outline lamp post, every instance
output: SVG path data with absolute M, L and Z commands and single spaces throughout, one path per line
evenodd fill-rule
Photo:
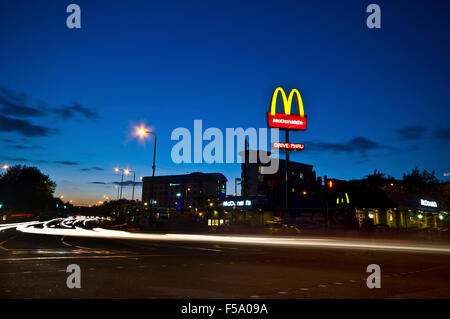
M 124 169 L 120 168 L 115 168 L 115 172 L 119 172 L 120 171 L 122 172 L 121 175 L 120 191 L 120 195 L 118 195 L 118 199 L 122 199 L 122 189 L 123 181 Z
M 242 184 L 237 182 L 241 182 L 241 178 L 235 178 L 235 196 L 237 196 L 237 185 L 240 184 Z
M 153 209 L 154 186 L 154 181 L 153 179 L 155 175 L 155 171 L 156 165 L 155 166 L 156 152 L 156 144 L 157 140 L 156 139 L 156 135 L 154 132 L 147 129 L 143 127 L 137 127 L 136 130 L 135 134 L 141 139 L 145 139 L 148 135 L 152 134 L 154 137 L 154 150 L 153 154 L 152 175 L 151 194 L 150 209 L 151 213 Z
M 156 135 L 154 132 L 147 129 L 141 127 L 136 129 L 136 135 L 139 136 L 140 139 L 144 139 L 145 138 L 150 134 L 152 134 L 154 137 L 154 147 L 153 158 L 152 173 L 152 177 L 156 176 L 155 175 L 155 169 L 156 147 Z
M 189 187 L 187 187 L 185 193 L 185 197 L 183 201 L 183 205 L 187 207 L 189 206 L 188 195 L 191 190 L 191 188 Z
M 133 187 L 132 196 L 132 200 L 134 200 L 134 196 L 135 178 L 135 172 L 134 170 L 119 168 L 115 168 L 116 173 L 117 172 L 121 171 L 122 172 L 121 176 L 120 191 L 120 199 L 122 199 L 122 194 L 123 180 L 124 174 L 127 175 L 129 175 L 132 171 L 133 173 Z
M 125 174 L 127 175 L 131 173 L 132 171 L 133 173 L 133 178 L 132 193 L 132 201 L 134 201 L 134 196 L 135 182 L 135 178 L 136 174 L 134 173 L 137 173 L 133 170 L 127 170 L 129 169 L 125 170 Z

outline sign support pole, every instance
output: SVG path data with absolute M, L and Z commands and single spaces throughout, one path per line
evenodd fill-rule
M 289 176 L 288 171 L 289 153 L 289 149 L 286 149 L 285 152 L 286 152 L 285 167 L 285 180 L 286 204 L 286 209 L 289 208 Z M 289 143 L 289 130 L 286 130 L 286 143 Z

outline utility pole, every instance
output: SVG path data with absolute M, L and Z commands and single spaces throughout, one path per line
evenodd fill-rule
M 121 179 L 120 190 L 120 199 L 122 199 L 122 190 L 123 182 L 124 170 L 122 169 Z
M 241 178 L 235 178 L 235 196 L 238 196 L 237 190 L 237 186 L 239 183 L 237 182 L 241 182 Z
M 150 209 L 151 214 L 153 211 L 154 192 L 154 186 L 155 168 L 156 149 L 156 134 L 153 133 L 154 137 L 154 147 L 153 160 L 152 171 L 151 190 Z
M 243 181 L 241 181 L 241 187 L 242 185 L 241 192 L 241 196 L 245 197 L 246 199 L 247 195 L 247 163 L 249 159 L 249 153 L 247 139 L 245 139 L 244 148 L 244 162 L 243 177 Z
M 152 134 L 154 135 L 154 151 L 153 158 L 152 173 L 152 177 L 156 176 L 155 175 L 155 165 L 156 149 L 156 134 Z
M 289 207 L 289 176 L 288 171 L 289 153 L 289 149 L 286 149 L 285 152 L 286 152 L 285 167 L 285 185 L 286 199 L 286 203 L 285 205 L 287 210 Z M 289 143 L 289 130 L 286 130 L 286 143 Z
M 132 195 L 132 201 L 134 201 L 134 196 L 135 182 L 135 171 L 133 171 L 133 180 Z

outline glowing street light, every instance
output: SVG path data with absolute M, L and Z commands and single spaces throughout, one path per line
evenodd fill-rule
M 5 164 L 1 167 L 5 170 L 9 169 L 9 166 L 6 164 Z
M 135 181 L 135 177 L 136 173 L 134 170 L 118 168 L 115 168 L 115 172 L 122 171 L 121 181 L 120 186 L 120 198 L 122 198 L 122 194 L 123 180 L 123 174 L 128 175 L 131 173 L 133 173 L 133 187 L 132 196 L 132 200 L 134 200 L 134 195 Z M 118 198 L 119 200 L 119 195 Z
M 153 178 L 155 174 L 155 166 L 156 146 L 156 134 L 152 131 L 147 128 L 143 125 L 139 125 L 141 126 L 136 126 L 134 129 L 134 135 L 138 137 L 141 140 L 145 140 L 151 133 L 154 137 L 154 148 L 153 161 L 152 170 L 153 170 L 152 174 Z
M 123 181 L 124 169 L 117 167 L 113 170 L 115 170 L 115 172 L 119 172 L 120 170 L 122 172 L 121 176 L 120 189 L 120 196 L 119 193 L 119 188 L 118 191 L 118 195 L 117 199 L 121 199 L 122 197 L 122 189 Z
M 126 169 L 125 172 L 126 175 L 129 175 L 132 171 L 133 175 L 133 181 L 132 196 L 132 201 L 134 201 L 134 196 L 135 182 L 135 178 L 136 174 L 134 173 L 137 173 L 133 170 Z
M 137 136 L 141 139 L 145 139 L 148 135 L 151 132 L 147 129 L 142 127 L 137 127 L 135 132 L 136 136 Z

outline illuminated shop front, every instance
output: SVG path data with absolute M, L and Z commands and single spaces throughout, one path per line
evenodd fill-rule
M 379 207 L 383 205 L 372 205 L 372 208 L 356 208 L 356 216 L 360 226 L 362 226 L 365 219 L 369 219 L 376 225 L 385 226 L 389 228 L 404 229 L 439 228 L 444 226 L 448 219 L 448 213 L 441 208 L 438 201 L 426 197 L 400 193 L 387 192 L 388 200 L 387 203 L 391 202 L 393 204 Z
M 405 194 L 392 193 L 388 193 L 388 196 L 397 204 L 397 208 L 394 210 L 395 216 L 396 227 L 401 228 L 438 228 L 443 226 L 447 219 L 448 213 L 440 206 L 439 202 L 426 196 L 421 196 Z
M 218 226 L 232 224 L 262 225 L 264 222 L 273 218 L 273 212 L 266 211 L 264 208 L 266 200 L 249 197 L 245 198 L 240 196 L 227 196 L 227 198 L 214 207 L 210 207 L 207 214 L 207 222 L 208 226 Z

